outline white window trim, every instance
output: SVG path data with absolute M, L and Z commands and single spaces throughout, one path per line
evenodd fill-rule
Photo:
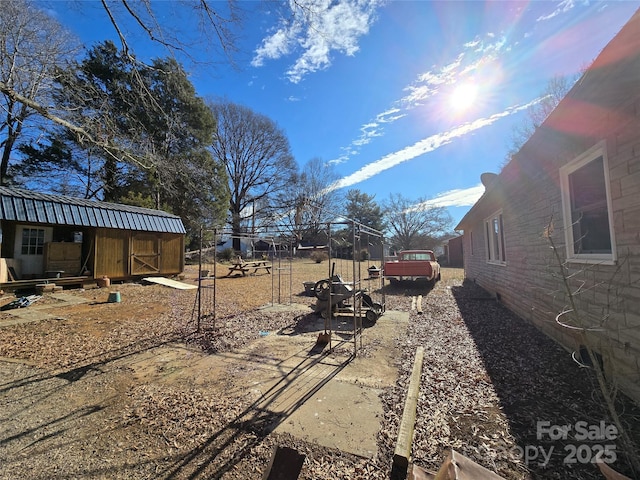
M 503 266 L 506 266 L 506 250 L 504 230 L 504 218 L 502 210 L 498 210 L 484 220 L 484 234 L 486 242 L 487 252 L 486 250 L 487 258 L 487 263 Z M 493 252 L 495 247 L 493 235 L 489 234 L 489 229 L 494 219 L 502 215 L 502 221 L 500 227 L 500 234 L 498 238 L 499 259 L 495 259 L 491 258 L 491 252 Z M 505 257 L 505 260 L 500 259 Z
M 607 152 L 606 145 L 606 141 L 603 140 L 567 164 L 560 168 L 560 181 L 565 238 L 566 256 L 567 260 L 576 263 L 603 264 L 615 264 L 617 259 L 614 225 Z M 611 242 L 611 253 L 604 254 L 584 253 L 574 253 L 573 248 L 574 243 L 572 222 L 571 219 L 571 205 L 569 185 L 569 175 L 600 156 L 603 158 L 603 163 L 607 209 L 609 225 L 609 230 Z

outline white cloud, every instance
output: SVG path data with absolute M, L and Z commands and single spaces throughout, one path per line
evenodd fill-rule
M 257 48 L 251 64 L 255 67 L 262 66 L 268 59 L 277 59 L 301 50 L 300 55 L 285 73 L 292 83 L 299 83 L 306 75 L 331 66 L 331 54 L 335 51 L 352 57 L 359 49 L 358 39 L 369 32 L 369 27 L 376 20 L 375 13 L 381 1 L 375 0 L 345 0 L 337 2 L 330 0 L 290 0 L 289 5 L 293 13 L 293 22 L 281 23 L 279 29 L 263 40 L 261 46 Z
M 443 87 L 447 87 L 461 81 L 480 70 L 498 57 L 506 42 L 505 38 L 496 39 L 494 34 L 490 34 L 488 43 L 478 38 L 463 45 L 464 51 L 458 54 L 456 58 L 449 63 L 438 68 L 434 67 L 430 70 L 419 74 L 414 82 L 403 89 L 407 94 L 394 102 L 390 108 L 376 116 L 376 122 L 390 124 L 408 115 L 409 111 L 423 105 L 431 98 L 436 96 Z M 355 147 L 354 154 L 359 153 L 359 147 L 370 143 L 372 138 L 363 127 L 360 136 L 351 142 L 350 146 Z M 349 160 L 349 156 L 344 154 L 330 162 L 335 164 L 344 163 Z M 380 125 L 376 131 L 376 136 L 383 136 L 384 130 Z
M 402 111 L 398 108 L 392 108 L 376 115 L 376 122 L 385 123 L 389 123 L 393 122 L 407 115 L 404 113 L 399 113 Z
M 285 55 L 289 54 L 295 44 L 296 37 L 299 33 L 301 28 L 300 24 L 295 24 L 284 30 L 280 30 L 263 40 L 261 47 L 259 47 L 251 63 L 255 67 L 263 66 L 266 59 L 277 59 Z
M 391 153 L 378 160 L 366 165 L 357 171 L 335 182 L 330 189 L 335 189 L 348 187 L 364 181 L 402 163 L 435 150 L 450 143 L 455 139 L 479 129 L 491 125 L 500 119 L 526 109 L 540 101 L 540 98 L 526 104 L 512 107 L 486 118 L 482 118 L 462 125 L 446 132 L 436 134 L 419 141 L 414 144 L 396 152 Z
M 461 207 L 474 205 L 484 192 L 486 188 L 481 184 L 476 185 L 476 186 L 464 189 L 456 189 L 444 192 L 431 199 L 414 206 L 415 210 L 423 210 L 438 207 Z
M 541 16 L 536 20 L 537 22 L 549 20 L 561 14 L 566 13 L 573 9 L 576 5 L 574 0 L 564 0 L 558 3 L 550 3 L 550 5 L 556 5 L 556 9 L 548 15 Z

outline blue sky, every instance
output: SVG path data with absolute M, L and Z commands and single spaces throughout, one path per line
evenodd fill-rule
M 483 191 L 479 178 L 484 171 L 498 172 L 507 155 L 514 127 L 524 122 L 526 107 L 538 101 L 549 80 L 556 75 L 574 75 L 589 64 L 640 6 L 640 1 L 604 2 L 565 0 L 560 2 L 408 1 L 344 1 L 314 0 L 319 28 L 310 29 L 301 23 L 283 24 L 272 3 L 240 2 L 246 16 L 234 69 L 223 62 L 211 66 L 182 60 L 200 97 L 225 97 L 273 119 L 288 135 L 294 157 L 301 165 L 315 157 L 332 163 L 341 178 L 337 186 L 344 189 L 357 188 L 383 202 L 393 192 L 410 199 L 427 198 L 429 204 L 447 207 L 456 225 Z M 102 40 L 118 38 L 97 1 L 41 3 L 89 47 Z M 138 56 L 166 56 L 166 52 L 148 45 L 140 31 L 124 30 Z M 179 11 L 168 11 L 184 4 L 151 2 L 161 7 L 179 31 L 182 20 Z M 204 49 L 196 51 L 200 59 L 209 60 Z

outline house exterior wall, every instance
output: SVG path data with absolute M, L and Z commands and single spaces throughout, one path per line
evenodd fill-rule
M 607 371 L 616 378 L 623 390 L 640 403 L 640 99 L 628 104 L 624 110 L 626 122 L 604 136 L 578 137 L 565 135 L 549 129 L 505 168 L 492 192 L 488 194 L 464 228 L 464 254 L 465 276 L 498 297 L 508 308 L 536 325 L 543 331 L 571 351 L 577 351 L 587 342 L 602 356 Z M 617 261 L 613 264 L 567 262 L 559 171 L 562 167 L 603 140 L 606 146 Z M 505 265 L 489 263 L 484 220 L 497 211 L 502 211 L 504 222 Z M 603 326 L 603 331 L 590 333 L 585 337 L 575 330 L 559 325 L 555 317 L 571 304 L 562 277 L 570 277 L 569 284 L 573 292 L 580 292 L 572 298 L 585 323 Z
M 464 265 L 466 278 L 479 284 L 522 318 L 531 322 L 570 351 L 578 352 L 586 345 L 595 350 L 604 366 L 607 377 L 636 402 L 640 403 L 640 88 L 640 13 L 639 11 L 603 51 L 572 89 L 501 172 L 487 184 L 485 193 L 460 223 L 458 228 L 464 230 Z M 569 204 L 568 189 L 584 196 L 592 193 L 587 179 L 585 189 L 568 186 L 568 175 L 595 151 L 595 159 L 602 151 L 604 174 L 603 184 L 608 186 L 606 202 L 612 236 L 612 248 L 598 259 L 595 250 L 584 255 L 572 250 L 575 236 L 588 237 L 572 229 L 572 221 L 564 217 Z M 489 258 L 499 254 L 490 249 L 497 236 L 487 235 L 485 220 L 501 218 L 505 258 Z

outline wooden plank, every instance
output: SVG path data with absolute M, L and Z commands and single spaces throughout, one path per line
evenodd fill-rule
M 417 304 L 416 309 L 418 314 L 422 314 L 423 313 L 422 306 L 422 299 L 423 299 L 422 295 L 419 295 L 417 300 Z
M 505 479 L 458 452 L 452 449 L 433 479 L 436 480 L 505 480 Z
M 393 461 L 394 467 L 401 468 L 406 472 L 411 454 L 411 449 L 416 417 L 422 367 L 424 356 L 424 347 L 420 346 L 416 350 L 413 369 L 410 379 L 407 396 L 399 429 Z
M 197 285 L 188 284 L 163 277 L 146 277 L 142 280 L 152 283 L 154 283 L 174 288 L 183 290 L 194 289 L 198 289 Z
M 596 462 L 599 469 L 602 474 L 606 480 L 631 480 L 630 478 L 614 470 L 601 460 L 601 456 L 599 453 L 596 457 Z
M 47 283 L 55 279 L 56 286 L 67 285 L 65 286 L 76 285 L 81 286 L 87 282 L 93 280 L 89 277 L 85 276 L 79 276 L 77 277 L 65 277 L 53 279 L 34 279 L 18 280 L 10 282 L 6 282 L 0 283 L 0 288 L 6 292 L 30 288 L 35 288 L 35 285 L 42 283 Z

